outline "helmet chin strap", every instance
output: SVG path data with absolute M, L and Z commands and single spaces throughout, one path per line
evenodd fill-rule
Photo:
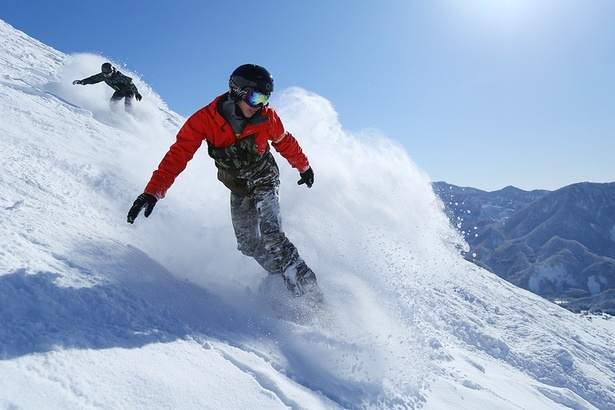
M 238 105 L 239 103 L 242 99 L 239 95 L 232 91 L 230 91 L 229 96 L 229 98 L 233 101 L 235 105 Z

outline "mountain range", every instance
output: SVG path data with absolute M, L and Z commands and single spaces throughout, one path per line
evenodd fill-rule
M 451 221 L 464 237 L 470 248 L 468 252 L 464 252 L 464 257 L 491 271 L 511 283 L 554 301 L 573 311 L 585 310 L 615 313 L 615 183 L 595 183 L 585 182 L 573 184 L 554 191 L 540 190 L 526 191 L 510 186 L 497 191 L 488 192 L 473 188 L 456 186 L 445 182 L 435 182 L 432 187 L 442 201 Z

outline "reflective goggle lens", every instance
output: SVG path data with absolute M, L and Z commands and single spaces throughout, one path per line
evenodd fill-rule
M 270 96 L 257 91 L 253 90 L 248 92 L 244 99 L 245 102 L 250 106 L 255 108 L 257 107 L 261 107 L 267 104 Z

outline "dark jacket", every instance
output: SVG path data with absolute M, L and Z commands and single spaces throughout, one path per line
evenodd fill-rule
M 91 84 L 95 84 L 104 81 L 108 85 L 115 90 L 125 95 L 134 94 L 138 94 L 138 91 L 131 78 L 114 69 L 113 73 L 110 77 L 106 77 L 101 73 L 96 74 L 82 80 L 81 79 L 81 84 L 86 85 Z

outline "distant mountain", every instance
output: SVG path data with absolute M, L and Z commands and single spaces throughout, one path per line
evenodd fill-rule
M 527 192 L 514 187 L 507 187 L 499 191 L 487 192 L 472 188 L 454 186 L 445 182 L 437 182 L 432 185 L 436 193 L 441 199 L 452 222 L 464 236 L 470 247 L 465 257 L 514 284 L 549 299 L 558 301 L 571 310 L 591 310 L 615 313 L 615 183 L 578 183 L 553 191 L 536 190 Z

